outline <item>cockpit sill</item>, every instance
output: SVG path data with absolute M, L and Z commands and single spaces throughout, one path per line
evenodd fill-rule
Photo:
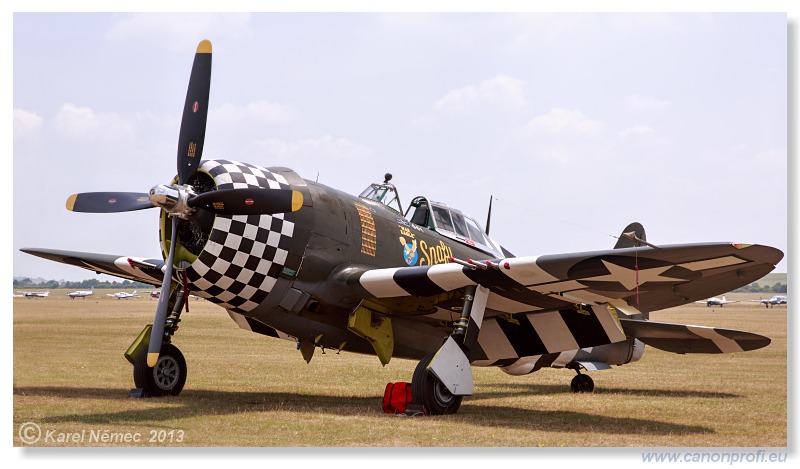
M 482 226 L 473 218 L 454 208 L 449 207 L 443 203 L 430 200 L 422 196 L 415 197 L 412 201 L 407 210 L 403 211 L 396 187 L 389 182 L 393 176 L 387 172 L 383 184 L 372 183 L 360 194 L 361 198 L 377 202 L 394 212 L 402 216 L 409 222 L 421 227 L 433 230 L 441 235 L 480 251 L 493 258 L 509 257 L 507 252 L 497 243 L 488 236 Z

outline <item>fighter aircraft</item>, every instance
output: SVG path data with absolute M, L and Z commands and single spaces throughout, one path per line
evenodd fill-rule
M 157 184 L 146 193 L 114 192 L 72 194 L 66 208 L 75 212 L 121 212 L 159 207 L 160 257 L 152 258 L 27 248 L 23 252 L 119 277 L 162 286 L 152 325 L 147 325 L 126 352 L 140 396 L 178 395 L 185 384 L 188 369 L 174 337 L 189 292 L 221 306 L 240 327 L 267 336 L 295 341 L 305 361 L 310 361 L 317 347 L 375 355 L 384 366 L 394 357 L 419 360 L 412 378 L 413 401 L 431 415 L 454 413 L 473 390 L 471 366 L 495 366 L 514 376 L 531 373 L 545 367 L 568 368 L 577 374 L 570 383 L 573 391 L 592 391 L 594 383 L 585 372 L 640 360 L 645 344 L 675 353 L 726 353 L 758 349 L 770 343 L 767 337 L 740 331 L 648 321 L 649 313 L 710 297 L 746 285 L 772 271 L 784 253 L 762 245 L 722 243 L 655 245 L 646 240 L 644 229 L 638 222 L 626 227 L 613 249 L 590 252 L 516 257 L 491 238 L 475 219 L 455 208 L 419 195 L 405 209 L 389 174 L 356 197 L 303 177 L 290 169 L 226 160 L 201 160 L 208 112 L 212 44 L 203 40 L 196 49 L 178 141 L 177 174 L 168 184 Z
M 125 292 L 118 292 L 111 294 L 107 294 L 107 296 L 112 297 L 118 300 L 124 299 L 135 298 L 140 298 L 137 291 L 135 291 L 131 293 Z
M 727 304 L 739 303 L 741 301 L 727 301 L 725 296 L 720 297 L 722 298 L 712 297 L 705 300 L 694 302 L 700 304 L 705 304 L 709 307 L 714 306 L 718 306 L 722 307 Z
M 768 309 L 769 307 L 788 303 L 788 299 L 787 296 L 773 296 L 771 299 L 749 300 L 752 302 L 759 302 L 765 305 Z
M 93 295 L 93 287 L 91 287 L 90 290 L 86 291 L 76 291 L 69 293 L 68 292 L 68 296 L 72 299 L 79 298 L 85 298 Z

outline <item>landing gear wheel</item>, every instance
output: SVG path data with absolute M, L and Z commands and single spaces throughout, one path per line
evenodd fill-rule
M 412 391 L 413 403 L 424 406 L 429 415 L 455 414 L 458 409 L 462 401 L 462 396 L 455 396 L 437 379 L 433 375 L 426 370 L 435 355 L 431 354 L 421 360 L 414 371 L 412 379 Z
M 185 360 L 179 349 L 171 344 L 163 344 L 161 350 L 158 361 L 154 367 L 148 367 L 147 362 L 147 351 L 143 350 L 138 356 L 134 365 L 134 382 L 136 387 L 143 389 L 146 396 L 157 397 L 168 395 L 179 395 L 186 381 L 187 369 Z
M 576 393 L 593 392 L 594 388 L 594 383 L 591 377 L 585 374 L 577 374 L 572 380 L 570 386 L 572 392 Z

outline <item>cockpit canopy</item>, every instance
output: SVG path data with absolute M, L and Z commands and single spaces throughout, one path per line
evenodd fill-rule
M 490 239 L 481 226 L 475 219 L 454 208 L 449 207 L 443 203 L 433 201 L 421 196 L 414 198 L 407 211 L 403 211 L 396 187 L 389 182 L 392 178 L 391 174 L 387 173 L 382 184 L 372 183 L 361 193 L 360 197 L 378 202 L 399 215 L 403 215 L 413 224 L 433 230 L 444 236 L 478 249 L 497 258 L 506 257 L 501 246 Z
M 479 223 L 473 218 L 456 209 L 439 202 L 429 200 L 424 197 L 420 196 L 413 199 L 405 216 L 411 223 L 434 230 L 443 235 L 491 254 L 502 257 L 501 248 L 488 237 Z

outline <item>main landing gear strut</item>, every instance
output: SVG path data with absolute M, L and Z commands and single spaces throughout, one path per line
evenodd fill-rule
M 419 362 L 413 374 L 412 385 L 413 403 L 424 407 L 426 413 L 432 415 L 453 414 L 459 409 L 463 396 L 470 396 L 473 391 L 473 381 L 468 354 L 477 348 L 477 339 L 484 313 L 489 290 L 481 286 L 473 286 L 466 289 L 461 317 L 457 323 L 454 331 L 441 348 L 434 354 L 428 355 Z
M 170 299 L 172 309 L 165 322 L 163 343 L 157 363 L 152 367 L 148 366 L 147 359 L 147 349 L 150 339 L 151 326 L 149 324 L 131 346 L 125 355 L 134 365 L 133 376 L 136 388 L 131 391 L 131 397 L 157 397 L 169 395 L 178 395 L 183 388 L 187 377 L 187 366 L 183 355 L 179 349 L 171 343 L 171 339 L 177 329 L 185 302 L 185 289 L 178 287 Z

